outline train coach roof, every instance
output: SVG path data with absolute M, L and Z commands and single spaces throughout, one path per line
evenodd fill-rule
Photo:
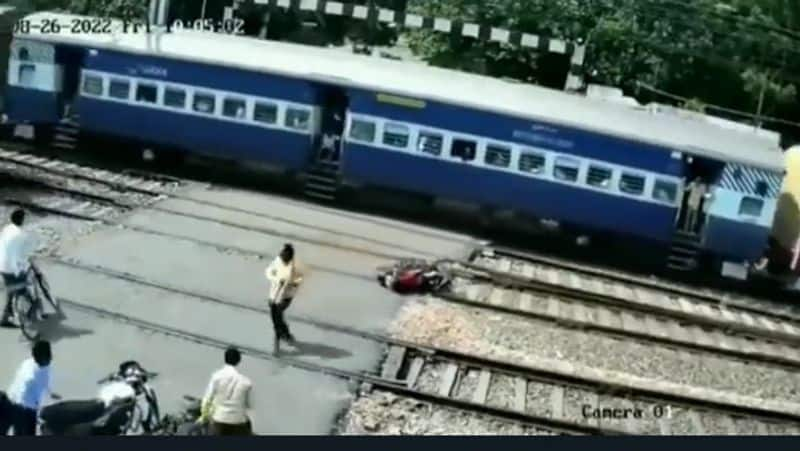
M 110 34 L 72 33 L 67 26 L 62 26 L 60 34 L 44 34 L 32 29 L 28 34 L 16 34 L 18 38 L 30 38 L 46 42 L 61 42 L 95 48 L 150 55 L 287 75 L 300 78 L 416 97 L 578 128 L 662 146 L 688 153 L 724 161 L 731 161 L 782 172 L 784 164 L 781 148 L 769 140 L 752 133 L 730 130 L 711 124 L 672 115 L 659 114 L 550 89 L 406 62 L 336 52 L 329 49 L 206 32 L 188 31 L 174 31 L 170 33 L 119 32 Z M 78 16 L 50 13 L 37 13 L 27 17 L 33 24 L 49 18 L 65 25 Z

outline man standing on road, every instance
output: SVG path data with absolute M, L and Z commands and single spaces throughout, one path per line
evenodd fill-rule
M 50 364 L 52 360 L 51 344 L 46 341 L 37 341 L 32 347 L 32 357 L 27 359 L 20 365 L 10 386 L 7 393 L 10 406 L 7 411 L 11 413 L 9 420 L 3 422 L 3 430 L 0 430 L 0 435 L 7 435 L 9 426 L 13 426 L 15 436 L 29 436 L 36 435 L 37 419 L 39 409 L 45 393 L 49 393 L 53 399 L 60 399 L 50 390 Z
M 270 311 L 274 329 L 274 353 L 278 353 L 280 349 L 280 341 L 285 340 L 292 343 L 294 339 L 284 318 L 284 312 L 289 306 L 303 278 L 297 263 L 294 258 L 294 250 L 292 244 L 285 244 L 280 254 L 273 261 L 265 271 L 266 277 L 270 283 L 269 298 Z
M 224 353 L 225 366 L 212 374 L 211 378 L 202 403 L 202 419 L 210 418 L 210 423 L 212 435 L 252 435 L 252 427 L 248 412 L 252 407 L 252 384 L 249 378 L 239 373 L 237 367 L 241 360 L 241 352 L 237 349 L 231 346 Z
M 0 323 L 0 327 L 14 327 L 15 325 L 12 321 L 13 317 L 12 290 L 8 289 L 25 283 L 25 274 L 29 264 L 28 259 L 32 243 L 31 237 L 22 227 L 25 217 L 25 212 L 21 209 L 15 209 L 11 215 L 11 223 L 5 226 L 0 234 L 0 269 L 6 289 L 6 303 Z

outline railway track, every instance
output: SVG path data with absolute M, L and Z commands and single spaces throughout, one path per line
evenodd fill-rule
M 419 399 L 478 412 L 570 433 L 622 433 L 634 431 L 631 421 L 619 428 L 600 425 L 601 421 L 583 418 L 584 422 L 564 421 L 564 415 L 575 415 L 559 407 L 559 401 L 569 398 L 574 386 L 551 380 L 550 410 L 548 415 L 531 415 L 528 411 L 530 400 L 536 398 L 530 388 L 536 384 L 541 388 L 541 382 L 518 372 L 527 373 L 531 371 L 517 368 L 517 373 L 504 368 L 497 362 L 477 362 L 475 357 L 461 355 L 461 360 L 454 361 L 441 358 L 443 353 L 452 351 L 430 349 L 377 337 L 393 347 L 390 356 L 390 363 L 399 359 L 401 363 L 395 376 L 371 380 L 346 376 L 364 382 L 373 383 L 376 387 L 386 389 L 385 384 L 392 384 L 394 392 Z M 153 186 L 147 174 L 127 174 L 121 183 L 119 174 L 109 173 L 108 178 L 86 175 L 85 180 L 99 183 L 108 187 L 107 193 L 95 193 L 53 185 L 49 187 L 77 197 L 85 196 L 95 203 L 105 204 L 105 210 L 95 210 L 92 214 L 87 214 L 85 205 L 68 209 L 57 205 L 48 206 L 51 213 L 91 220 L 102 221 L 112 225 L 121 225 L 106 219 L 110 208 L 133 208 L 112 194 L 131 191 L 147 195 L 155 199 L 171 194 Z M 788 421 L 785 414 L 777 414 L 760 409 L 755 416 L 752 409 L 722 403 L 711 409 L 717 412 L 728 412 L 729 421 L 725 421 L 724 431 L 740 431 L 738 416 L 743 415 L 765 418 L 769 421 Z M 505 402 L 495 403 L 488 394 L 496 390 L 495 385 L 507 385 L 509 380 L 513 381 L 513 396 L 507 396 Z M 56 171 L 61 171 L 58 166 L 45 159 L 17 154 L 14 159 L 29 160 L 32 168 L 50 167 Z M 594 386 L 605 388 L 595 390 L 592 399 L 600 399 L 606 392 L 631 393 L 631 388 L 619 387 L 611 389 L 595 380 Z M 416 385 L 432 378 L 436 367 L 443 367 L 442 378 L 436 382 L 436 390 Z M 696 432 L 701 433 L 709 429 L 703 425 L 702 414 L 689 412 Z M 470 395 L 464 395 L 468 391 L 461 386 L 473 379 L 477 382 Z M 683 400 L 689 406 L 705 405 L 706 401 L 697 399 Z M 657 394 L 656 399 L 674 399 L 674 395 Z M 659 431 L 664 432 L 669 430 L 667 425 L 659 424 Z M 350 330 L 349 332 L 363 336 L 364 332 Z M 759 425 L 756 432 L 767 433 Z M 402 355 L 398 357 L 398 347 L 403 348 Z M 68 170 L 61 175 L 72 177 Z M 480 266 L 473 263 L 471 271 Z M 317 327 L 327 326 L 317 321 Z M 449 393 L 445 394 L 446 386 L 450 387 Z M 0 161 L 4 155 L 0 152 Z M 341 326 L 326 325 L 335 328 Z
M 788 320 L 777 320 L 773 317 L 757 315 L 721 305 L 711 306 L 704 303 L 651 290 L 644 291 L 602 280 L 583 277 L 571 272 L 544 266 L 514 266 L 509 260 L 490 269 L 486 262 L 447 262 L 456 276 L 452 292 L 440 295 L 446 299 L 474 306 L 564 323 L 568 325 L 697 349 L 717 352 L 731 356 L 791 366 L 800 365 L 800 353 L 795 349 L 800 339 L 800 323 Z
M 508 288 L 474 279 L 476 270 L 456 270 L 452 290 L 436 294 L 439 298 L 468 306 L 502 312 L 554 323 L 564 326 L 639 341 L 649 345 L 658 344 L 683 350 L 708 352 L 748 362 L 755 361 L 793 370 L 800 368 L 800 356 L 792 342 L 776 341 L 770 338 L 739 334 L 717 327 L 704 327 L 684 318 L 679 319 L 666 315 L 638 310 L 634 312 L 624 306 L 586 301 L 581 293 L 550 292 L 542 290 L 519 288 Z
M 515 291 L 472 282 L 466 279 L 456 281 L 454 292 L 441 295 L 446 299 L 484 308 L 489 308 L 604 333 L 695 350 L 714 352 L 738 359 L 755 360 L 785 367 L 800 368 L 800 353 L 790 346 L 763 339 L 729 334 L 722 331 L 709 331 L 690 323 L 694 318 L 682 317 L 677 319 L 691 324 L 678 323 L 670 314 L 666 317 L 650 314 L 649 303 L 635 315 L 628 312 L 629 305 L 622 303 L 617 299 L 602 298 L 600 305 L 585 302 L 589 293 L 592 299 L 599 299 L 596 294 L 548 287 L 542 291 L 543 282 L 539 281 L 539 296 L 535 296 L 528 291 L 536 291 L 530 280 L 522 281 L 523 291 Z M 133 208 L 126 203 L 120 203 L 114 196 L 100 195 L 83 190 L 69 189 L 40 181 L 36 182 L 52 189 L 61 190 L 75 196 L 84 196 L 92 200 L 75 205 L 73 208 L 64 208 L 60 205 L 40 205 L 29 202 L 11 202 L 35 210 L 79 219 L 99 221 L 110 226 L 124 226 L 136 231 L 192 241 L 202 245 L 223 249 L 218 243 L 207 242 L 176 234 L 172 234 L 139 226 L 128 226 L 107 217 L 112 208 Z M 486 280 L 496 280 L 499 276 L 494 273 L 485 273 L 482 266 L 468 264 L 460 274 Z M 267 258 L 273 256 L 253 252 L 249 249 L 235 248 L 235 252 Z M 167 209 L 144 206 L 173 214 L 185 214 Z M 98 204 L 104 207 L 85 210 Z M 501 278 L 501 283 L 508 285 L 508 281 Z M 464 262 L 455 262 L 460 267 Z M 196 215 L 187 216 L 197 219 Z
M 193 212 L 155 205 L 158 200 L 172 199 L 258 217 L 268 220 L 348 237 L 367 243 L 386 247 L 387 243 L 377 240 L 315 225 L 311 225 L 283 217 L 261 213 L 225 204 L 192 197 L 177 192 L 177 188 L 185 186 L 187 181 L 159 175 L 132 171 L 123 174 L 79 166 L 72 163 L 48 159 L 20 152 L 0 149 L 0 162 L 19 165 L 40 171 L 49 175 L 61 177 L 65 180 L 78 179 L 97 185 L 102 188 L 82 189 L 65 187 L 56 180 L 44 178 L 40 174 L 20 175 L 15 177 L 46 189 L 63 193 L 69 197 L 45 204 L 38 202 L 27 202 L 16 199 L 4 199 L 5 203 L 17 205 L 44 213 L 91 221 L 99 221 L 111 226 L 128 226 L 107 218 L 108 214 L 115 209 L 129 210 L 134 208 L 145 209 L 202 221 L 208 221 L 250 232 L 261 233 L 333 248 L 390 259 L 398 259 L 404 256 L 374 250 L 367 247 L 333 243 L 258 225 L 249 225 L 207 216 Z M 128 202 L 120 200 L 120 193 L 133 193 L 147 196 L 146 201 Z M 415 250 L 399 245 L 394 248 L 410 252 Z M 170 183 L 170 189 L 159 188 L 159 184 Z M 74 198 L 85 198 L 85 202 L 75 203 Z
M 606 435 L 623 433 L 609 428 L 586 426 L 574 421 L 566 420 L 561 421 L 487 404 L 479 404 L 408 386 L 404 381 L 373 373 L 344 370 L 324 365 L 307 362 L 292 357 L 276 356 L 262 349 L 230 343 L 207 335 L 198 334 L 167 326 L 146 321 L 127 315 L 84 304 L 76 301 L 61 298 L 60 302 L 66 308 L 127 324 L 140 329 L 207 346 L 223 349 L 235 344 L 245 354 L 262 360 L 277 361 L 295 368 L 368 384 L 371 388 L 383 390 L 422 401 L 515 422 L 544 429 L 561 434 L 599 434 Z M 419 353 L 435 353 L 435 350 L 414 346 L 414 350 Z
M 710 304 L 720 305 L 758 315 L 763 315 L 779 320 L 800 321 L 800 309 L 788 304 L 704 287 L 692 287 L 675 282 L 632 274 L 578 263 L 557 258 L 498 246 L 490 246 L 475 251 L 469 261 L 491 269 L 498 269 L 504 259 L 515 265 L 545 266 L 579 274 L 584 277 L 601 279 L 609 282 L 633 286 L 643 290 L 656 290 L 674 297 L 684 297 Z
M 545 363 L 535 368 L 491 360 L 448 349 L 418 345 L 371 332 L 298 315 L 289 315 L 290 320 L 375 341 L 391 347 L 376 387 L 386 389 L 384 384 L 391 383 L 418 394 L 394 390 L 398 394 L 414 397 L 428 401 L 525 423 L 565 428 L 565 423 L 580 423 L 580 433 L 640 433 L 645 419 L 652 422 L 649 433 L 669 433 L 671 419 L 667 411 L 684 412 L 696 433 L 738 433 L 746 430 L 762 433 L 770 433 L 770 427 L 787 427 L 800 433 L 800 406 L 746 398 L 712 392 L 688 393 L 644 383 L 633 384 L 617 380 L 602 374 L 580 374 L 553 367 Z M 190 297 L 199 302 L 211 302 L 231 308 L 267 314 L 267 308 L 244 304 L 204 293 L 151 281 L 133 275 L 54 258 L 56 263 L 168 292 Z M 621 425 L 603 425 L 604 419 L 586 418 L 581 410 L 575 410 L 575 394 L 582 394 L 586 405 L 599 407 L 640 409 L 650 418 L 630 418 Z M 300 362 L 302 368 L 325 372 L 306 363 Z M 369 384 L 376 381 L 366 378 L 350 377 Z M 298 363 L 288 357 L 288 364 Z M 330 373 L 345 378 L 344 373 Z M 113 317 L 120 314 L 105 312 Z
M 295 368 L 368 384 L 373 389 L 383 390 L 422 401 L 536 427 L 563 434 L 593 434 L 610 435 L 641 433 L 640 418 L 630 417 L 626 427 L 614 427 L 607 421 L 569 409 L 571 394 L 579 390 L 590 395 L 587 405 L 602 406 L 603 399 L 609 408 L 640 410 L 658 421 L 660 433 L 668 434 L 681 405 L 689 406 L 686 411 L 693 424 L 695 433 L 769 433 L 773 430 L 800 432 L 800 412 L 774 411 L 764 407 L 726 405 L 707 400 L 688 399 L 677 395 L 667 395 L 650 390 L 616 386 L 607 382 L 590 380 L 549 371 L 524 367 L 465 354 L 455 351 L 424 346 L 376 335 L 372 338 L 390 346 L 387 360 L 380 374 L 345 370 L 283 356 L 276 356 L 262 349 L 234 344 L 215 338 L 139 319 L 132 316 L 61 298 L 62 305 L 69 309 L 127 324 L 140 329 L 207 346 L 224 349 L 233 344 L 252 357 L 280 362 Z M 547 400 L 551 412 L 536 411 L 537 392 L 529 389 L 546 385 L 553 389 Z M 513 380 L 513 393 L 497 395 L 497 385 Z M 465 385 L 471 371 L 478 371 L 477 384 L 471 388 Z M 652 399 L 652 407 L 634 407 Z M 440 377 L 434 369 L 437 365 L 445 368 Z M 708 425 L 725 424 L 723 431 Z M 433 385 L 423 382 L 432 377 L 437 379 Z M 609 393 L 617 400 L 610 400 Z

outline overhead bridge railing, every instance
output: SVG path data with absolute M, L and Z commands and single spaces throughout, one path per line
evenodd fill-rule
M 570 65 L 564 89 L 568 91 L 576 91 L 584 88 L 583 69 L 585 54 L 585 44 L 577 44 L 569 41 L 542 36 L 475 23 L 458 21 L 439 17 L 429 17 L 383 8 L 326 0 L 254 0 L 255 5 L 298 11 L 316 12 L 328 15 L 344 17 L 376 23 L 392 23 L 406 28 L 428 30 L 486 41 L 534 49 L 545 52 L 570 55 Z M 233 6 L 225 8 L 225 18 L 231 18 L 244 0 L 233 0 Z

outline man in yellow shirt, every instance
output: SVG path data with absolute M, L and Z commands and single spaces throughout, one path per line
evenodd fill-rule
M 299 286 L 303 279 L 302 274 L 294 257 L 294 247 L 290 244 L 285 244 L 280 253 L 265 270 L 266 277 L 270 283 L 269 298 L 270 311 L 275 334 L 274 345 L 274 353 L 279 353 L 281 339 L 292 343 L 294 339 L 284 318 L 284 313 L 294 297 Z

